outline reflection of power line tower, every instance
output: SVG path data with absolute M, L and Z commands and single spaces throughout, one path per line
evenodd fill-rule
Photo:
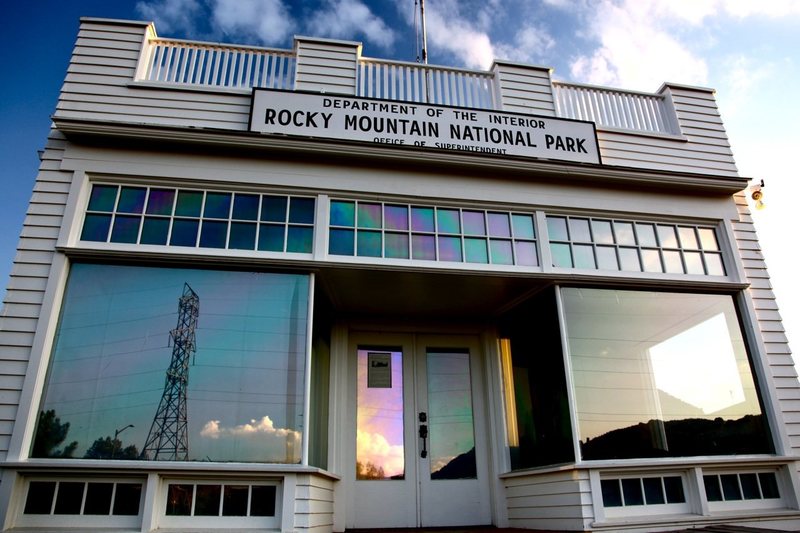
M 182 294 L 179 299 L 178 320 L 176 328 L 169 333 L 173 346 L 172 358 L 167 370 L 163 393 L 142 452 L 143 457 L 154 460 L 188 460 L 187 401 L 187 392 L 189 367 L 189 357 L 196 352 L 195 334 L 199 313 L 199 297 L 186 282 Z

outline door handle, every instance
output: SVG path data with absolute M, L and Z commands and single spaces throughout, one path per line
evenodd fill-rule
M 428 426 L 424 423 L 427 422 L 427 412 L 418 412 L 418 419 L 420 423 L 419 430 L 419 438 L 422 439 L 422 448 L 420 452 L 420 458 L 426 458 L 428 454 L 427 449 Z

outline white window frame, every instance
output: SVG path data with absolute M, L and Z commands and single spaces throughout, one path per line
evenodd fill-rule
M 663 515 L 684 515 L 693 513 L 693 508 L 691 503 L 692 493 L 690 489 L 687 473 L 681 469 L 671 471 L 643 471 L 622 473 L 618 472 L 606 472 L 590 471 L 590 481 L 593 490 L 596 513 L 597 518 L 608 519 L 633 518 Z M 603 500 L 601 481 L 606 480 L 639 479 L 648 478 L 663 478 L 665 477 L 680 477 L 684 496 L 684 502 L 678 503 L 650 504 L 644 503 L 640 505 L 624 505 L 617 507 L 606 507 Z
M 704 476 L 738 475 L 749 474 L 771 473 L 775 476 L 780 498 L 771 498 L 745 499 L 743 493 L 741 499 L 735 500 L 709 501 L 706 493 L 705 498 L 708 508 L 711 513 L 751 510 L 776 509 L 784 509 L 788 508 L 788 503 L 786 497 L 787 490 L 780 469 L 760 468 L 731 468 L 727 469 L 709 468 L 707 469 L 703 468 L 702 473 L 703 490 L 705 494 L 705 481 Z
M 195 530 L 199 528 L 218 529 L 281 529 L 281 524 L 284 494 L 283 483 L 278 479 L 255 479 L 224 477 L 161 477 L 155 498 L 155 511 L 158 528 L 185 528 L 191 530 Z M 237 485 L 260 486 L 276 486 L 275 516 L 178 516 L 165 514 L 169 488 L 170 484 L 201 485 Z
M 112 528 L 141 529 L 147 489 L 147 477 L 113 477 L 65 476 L 27 475 L 22 478 L 22 489 L 15 514 L 14 527 L 79 528 Z M 141 483 L 141 492 L 138 515 L 117 515 L 109 514 L 105 515 L 65 514 L 25 514 L 24 510 L 31 482 L 81 482 L 86 484 L 91 483 Z M 86 494 L 85 484 L 82 508 L 85 504 Z

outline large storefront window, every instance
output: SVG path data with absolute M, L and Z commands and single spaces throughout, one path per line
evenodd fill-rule
M 772 453 L 772 448 L 732 297 L 723 295 L 566 288 L 561 291 L 574 389 L 582 459 L 600 459 Z
M 69 276 L 31 456 L 36 457 L 296 463 L 301 462 L 306 339 L 309 286 L 308 275 L 85 264 L 74 264 Z

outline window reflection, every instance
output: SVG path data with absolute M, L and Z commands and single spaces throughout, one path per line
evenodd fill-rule
M 451 351 L 427 350 L 428 409 L 430 432 L 430 463 L 431 479 L 474 479 L 477 475 L 474 436 L 469 351 Z
M 558 464 L 574 461 L 573 445 L 566 379 L 556 303 L 555 290 L 551 288 L 543 291 L 504 314 L 499 323 L 500 344 L 508 444 L 512 469 L 516 470 L 538 466 Z
M 356 465 L 357 479 L 364 480 L 391 479 L 404 479 L 403 398 L 402 352 L 395 349 L 358 349 L 357 409 L 357 442 Z
M 174 351 L 169 338 L 178 318 L 178 300 L 187 282 L 200 297 L 200 311 L 196 331 L 196 352 L 189 362 L 185 402 L 189 460 L 294 463 L 300 462 L 305 349 L 309 280 L 303 275 L 84 264 L 74 264 L 70 272 L 32 451 L 34 457 L 84 457 L 96 459 L 147 459 L 141 453 L 164 391 L 165 376 Z
M 562 290 L 567 334 L 573 377 L 583 459 L 606 459 L 610 458 L 770 453 L 771 447 L 733 302 L 730 296 L 566 288 Z

